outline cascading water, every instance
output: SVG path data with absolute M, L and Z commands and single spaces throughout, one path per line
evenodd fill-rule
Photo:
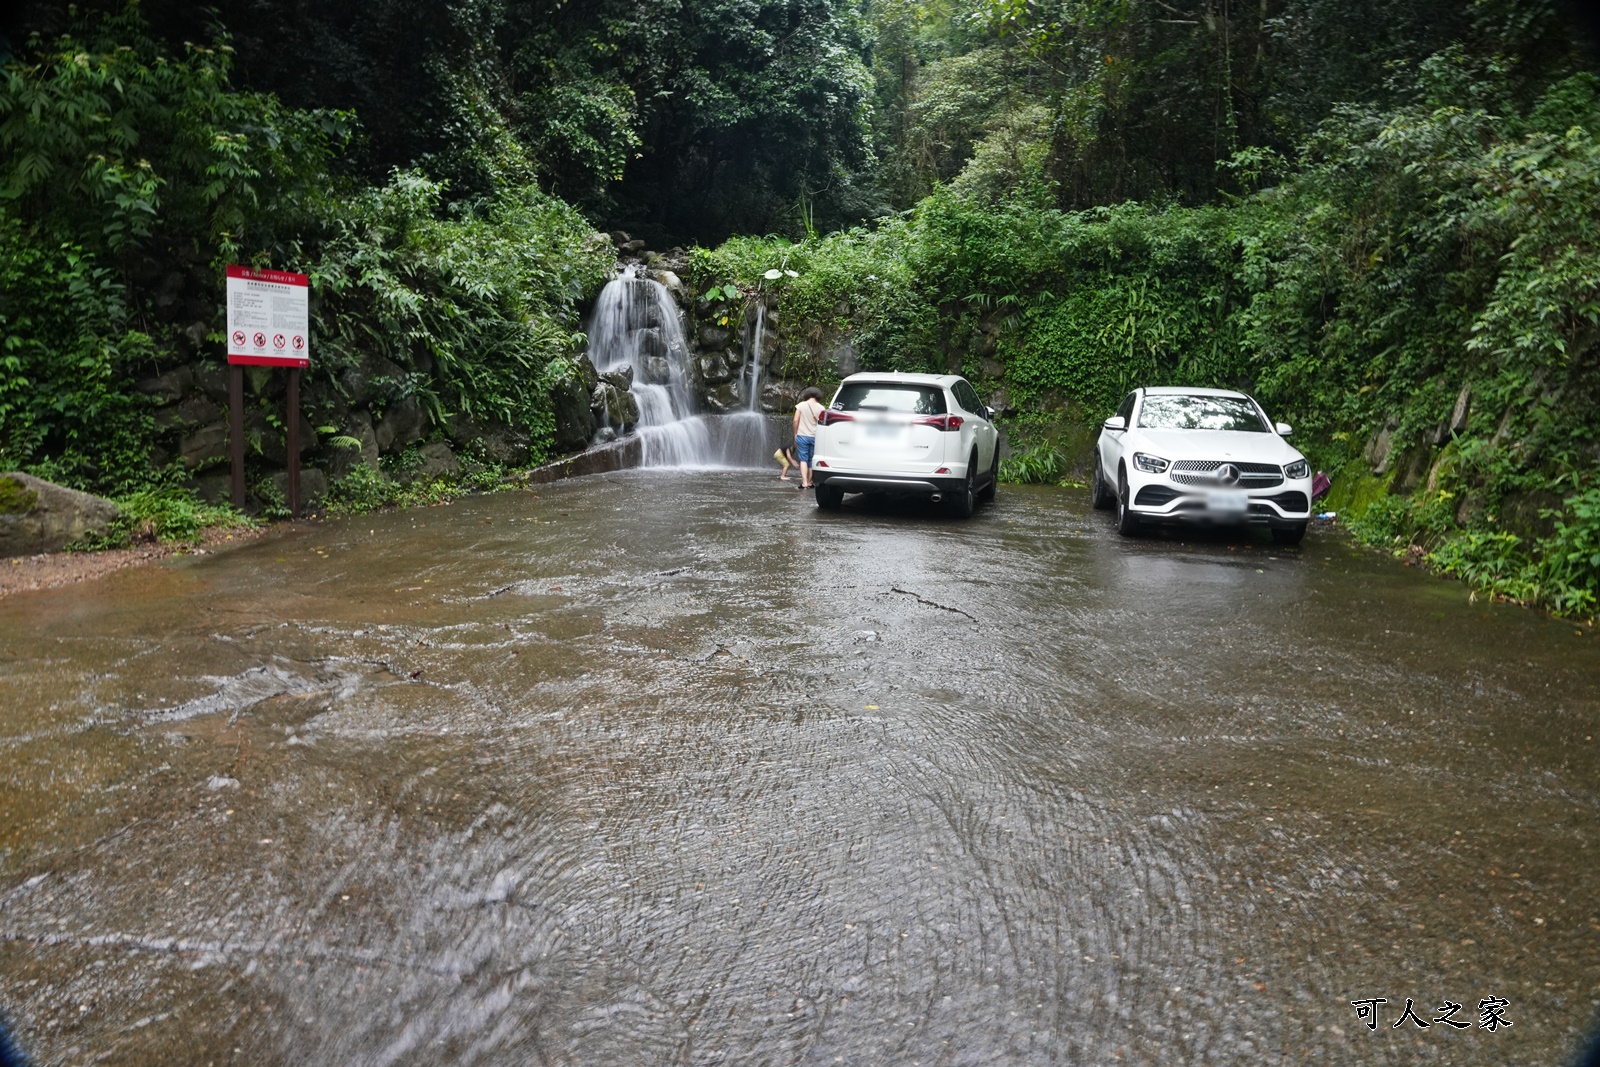
M 717 417 L 696 414 L 689 362 L 691 358 L 676 305 L 665 286 L 628 268 L 604 287 L 596 303 L 587 328 L 590 359 L 601 374 L 631 366 L 635 374 L 630 391 L 639 402 L 640 416 L 636 429 L 643 448 L 642 464 L 649 467 L 751 467 L 761 465 L 772 448 L 767 418 L 756 409 Z
M 765 318 L 765 302 L 758 302 L 756 306 L 756 316 L 753 328 L 751 346 L 753 355 L 746 392 L 747 402 L 747 411 L 759 412 L 762 368 L 762 349 Z

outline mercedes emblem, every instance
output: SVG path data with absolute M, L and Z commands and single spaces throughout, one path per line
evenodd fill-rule
M 1240 477 L 1240 470 L 1234 464 L 1224 463 L 1216 472 L 1215 476 L 1218 483 L 1225 485 L 1236 485 Z

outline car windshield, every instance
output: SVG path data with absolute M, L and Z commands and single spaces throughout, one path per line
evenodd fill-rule
M 849 382 L 842 386 L 832 405 L 835 411 L 882 411 L 922 415 L 946 414 L 946 406 L 942 389 L 937 387 L 898 383 L 870 382 Z
M 1137 422 L 1140 428 L 1268 432 L 1268 428 L 1255 406 L 1246 398 L 1208 395 L 1158 394 L 1146 396 Z

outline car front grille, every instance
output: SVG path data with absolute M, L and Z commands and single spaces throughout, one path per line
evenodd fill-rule
M 1214 487 L 1220 486 L 1215 472 L 1229 461 L 1180 460 L 1173 463 L 1170 479 L 1178 484 Z M 1284 483 L 1282 468 L 1274 464 L 1243 462 L 1233 462 L 1230 464 L 1239 470 L 1239 478 L 1235 486 L 1244 489 L 1272 488 Z

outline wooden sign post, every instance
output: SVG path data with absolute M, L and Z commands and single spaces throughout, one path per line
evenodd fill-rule
M 241 508 L 245 501 L 244 461 L 245 457 L 243 376 L 245 366 L 284 367 L 289 373 L 286 402 L 287 502 L 291 516 L 299 513 L 299 475 L 300 371 L 309 365 L 309 276 L 297 273 L 230 266 L 226 270 L 227 316 L 227 356 L 230 367 L 230 424 L 233 504 Z

